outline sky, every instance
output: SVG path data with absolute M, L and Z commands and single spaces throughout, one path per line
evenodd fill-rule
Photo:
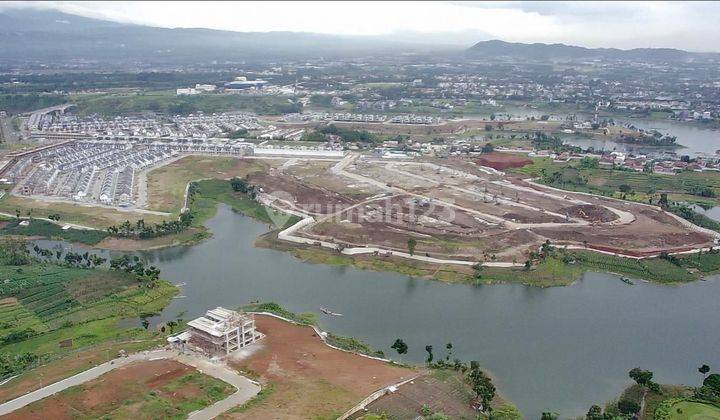
M 467 45 L 481 40 L 494 39 L 517 42 L 558 42 L 589 47 L 613 47 L 617 48 L 662 47 L 679 48 L 694 51 L 720 51 L 720 2 L 465 2 L 459 1 L 387 2 L 126 2 L 59 1 L 55 2 L 0 2 L 0 8 L 19 7 L 51 8 L 88 17 L 165 27 L 199 27 L 250 32 L 291 31 L 349 35 L 388 35 L 402 33 L 406 36 L 426 37 L 428 42 Z

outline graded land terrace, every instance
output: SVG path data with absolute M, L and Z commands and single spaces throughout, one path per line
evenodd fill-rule
M 316 159 L 304 157 L 245 158 L 206 156 L 186 156 L 148 172 L 137 189 L 145 191 L 148 211 L 178 214 L 186 203 L 194 219 L 184 232 L 142 240 L 115 237 L 103 239 L 96 246 L 124 250 L 194 243 L 209 237 L 203 225 L 220 201 L 231 205 L 233 209 L 285 230 L 264 237 L 258 244 L 290 250 L 304 260 L 337 264 L 354 264 L 364 268 L 398 271 L 450 281 L 478 279 L 477 263 L 485 265 L 482 281 L 517 281 L 533 283 L 530 277 L 545 278 L 535 284 L 552 285 L 572 283 L 584 269 L 607 270 L 663 282 L 686 281 L 715 271 L 715 263 L 703 270 L 687 264 L 679 270 L 665 270 L 666 261 L 646 258 L 708 250 L 715 245 L 717 233 L 692 224 L 656 206 L 587 193 L 561 190 L 531 181 L 526 175 L 538 172 L 510 169 L 508 174 L 467 159 L 382 159 L 350 153 L 342 159 Z M 68 221 L 88 221 L 88 214 L 120 213 L 133 223 L 140 219 L 153 224 L 159 216 L 87 206 L 68 205 L 78 212 L 61 215 Z M 240 179 L 254 191 L 254 196 L 231 189 L 229 179 Z M 7 193 L 0 205 L 9 216 L 19 197 Z M 563 254 L 537 260 L 538 251 L 548 244 Z M 197 193 L 188 198 L 188 183 L 196 181 Z M 518 274 L 529 260 L 533 269 L 525 275 Z M 105 228 L 108 223 L 93 219 L 94 227 Z M 22 198 L 35 208 L 36 199 Z

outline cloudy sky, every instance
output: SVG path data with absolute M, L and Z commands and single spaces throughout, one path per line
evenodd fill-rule
M 498 39 L 521 42 L 560 42 L 591 47 L 670 47 L 698 51 L 720 51 L 720 2 L 416 2 L 176 2 L 67 2 L 33 3 L 30 7 L 52 8 L 83 16 L 168 27 L 200 27 L 240 31 L 295 31 L 353 35 L 380 35 L 398 33 L 428 34 L 428 39 L 444 40 L 448 43 L 465 44 L 484 39 Z M 0 3 L 0 8 L 29 6 L 29 2 Z

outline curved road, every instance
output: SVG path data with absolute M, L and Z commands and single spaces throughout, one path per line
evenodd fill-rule
M 97 378 L 115 369 L 137 361 L 149 361 L 163 359 L 172 359 L 184 364 L 195 368 L 200 372 L 224 381 L 235 387 L 237 391 L 225 399 L 201 410 L 189 414 L 188 419 L 199 420 L 211 419 L 239 405 L 243 404 L 259 393 L 261 388 L 257 383 L 246 378 L 224 365 L 212 362 L 204 358 L 169 350 L 158 350 L 132 354 L 123 358 L 118 358 L 94 367 L 75 375 L 29 393 L 0 405 L 0 415 L 5 415 L 32 403 L 53 395 L 69 388 Z

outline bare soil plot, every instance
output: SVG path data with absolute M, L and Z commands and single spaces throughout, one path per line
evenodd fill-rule
M 311 327 L 294 325 L 272 317 L 257 315 L 256 320 L 258 329 L 267 335 L 251 354 L 233 363 L 236 368 L 255 375 L 264 384 L 273 384 L 274 390 L 266 399 L 246 409 L 238 409 L 225 415 L 224 417 L 251 419 L 300 419 L 337 416 L 349 409 L 374 391 L 414 375 L 414 371 L 353 354 L 333 349 L 325 345 Z
M 160 416 L 174 416 L 186 414 L 183 410 L 192 405 L 205 406 L 231 393 L 231 386 L 215 379 L 200 374 L 193 368 L 172 360 L 155 360 L 157 361 L 136 362 L 110 372 L 98 378 L 27 406 L 10 414 L 5 418 L 14 419 L 70 419 L 78 417 L 95 418 L 103 417 L 118 418 L 156 418 Z M 217 398 L 208 398 L 208 392 L 214 393 Z
M 311 186 L 307 185 L 298 178 L 272 170 L 268 173 L 255 173 L 249 176 L 249 182 L 253 185 L 262 187 L 265 192 L 274 194 L 283 199 L 291 199 L 295 207 L 309 213 L 318 214 L 322 214 L 333 213 L 358 202 L 363 196 L 350 197 L 324 188 Z
M 508 153 L 489 153 L 487 154 L 483 154 L 478 158 L 477 163 L 480 165 L 490 167 L 499 170 L 504 170 L 510 168 L 517 168 L 522 167 L 528 164 L 532 164 L 532 160 L 528 159 L 527 157 Z
M 338 162 L 330 161 L 298 161 L 287 168 L 282 169 L 283 173 L 289 174 L 302 180 L 302 183 L 314 187 L 339 193 L 347 196 L 360 198 L 374 195 L 383 191 L 374 185 L 361 183 L 339 176 L 330 170 Z

